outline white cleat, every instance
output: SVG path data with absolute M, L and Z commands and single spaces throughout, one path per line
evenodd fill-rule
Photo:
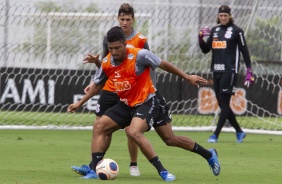
M 138 166 L 130 166 L 129 171 L 130 169 L 130 175 L 133 176 L 140 176 L 140 170 L 139 172 Z

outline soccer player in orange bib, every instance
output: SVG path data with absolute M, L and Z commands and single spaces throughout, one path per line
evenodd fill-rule
M 127 47 L 132 48 L 143 48 L 149 50 L 149 46 L 147 42 L 147 38 L 139 32 L 132 27 L 135 20 L 135 15 L 133 7 L 127 3 L 123 3 L 120 7 L 118 13 L 118 18 L 119 26 L 123 29 L 124 33 L 125 31 Z M 109 79 L 100 93 L 100 97 L 97 104 L 95 113 L 96 115 L 96 120 L 100 118 L 109 108 L 113 106 L 119 101 L 119 97 L 118 97 L 112 82 Z M 128 147 L 130 158 L 129 170 L 131 176 L 140 176 L 140 172 L 137 164 L 138 150 L 138 146 L 128 137 Z M 89 169 L 89 165 L 83 165 L 81 166 L 72 166 L 72 170 L 82 175 L 86 175 Z M 162 96 L 157 92 L 156 92 L 161 102 L 160 102 L 165 109 L 164 111 L 164 115 L 167 119 L 167 121 L 171 121 L 167 105 Z M 102 58 L 106 57 L 108 54 L 107 36 L 105 36 L 103 42 Z M 99 55 L 95 55 L 92 60 L 88 60 L 83 63 L 95 63 L 99 69 L 102 62 L 98 59 Z M 157 76 L 155 71 L 151 70 L 151 78 L 154 84 L 156 84 Z M 84 89 L 86 94 L 93 82 Z M 90 146 L 93 147 L 93 145 Z
M 93 147 L 91 171 L 84 177 L 89 178 L 97 178 L 95 171 L 96 165 L 103 157 L 107 149 L 110 145 L 110 141 L 106 140 L 107 136 L 111 140 L 112 133 L 122 128 L 128 127 L 126 130 L 127 134 L 138 146 L 143 154 L 156 169 L 163 180 L 168 181 L 173 181 L 176 177 L 167 171 L 161 163 L 152 146 L 143 133 L 149 130 L 157 117 L 159 113 L 159 102 L 156 96 L 154 86 L 150 76 L 150 67 L 154 70 L 158 67 L 166 71 L 177 75 L 194 85 L 199 87 L 199 83 L 206 83 L 206 80 L 199 76 L 195 75 L 188 75 L 171 64 L 167 61 L 162 60 L 158 57 L 146 49 L 134 48 L 126 48 L 125 34 L 120 27 L 114 27 L 107 32 L 108 49 L 110 53 L 103 60 L 102 65 L 96 73 L 93 84 L 83 98 L 79 102 L 72 104 L 68 107 L 68 112 L 74 112 L 93 96 L 97 94 L 103 87 L 107 80 L 111 80 L 114 84 L 115 89 L 120 100 L 117 104 L 105 112 L 103 116 L 95 122 L 93 132 Z M 215 151 L 211 152 L 205 149 L 201 149 L 204 153 L 199 153 L 200 155 L 208 153 L 211 158 L 207 159 L 215 175 L 219 175 L 220 167 Z M 91 59 L 93 55 L 87 55 L 86 60 Z

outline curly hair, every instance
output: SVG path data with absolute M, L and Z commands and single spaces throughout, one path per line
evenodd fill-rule
M 107 41 L 110 42 L 114 42 L 118 41 L 122 42 L 126 42 L 126 37 L 124 32 L 122 28 L 118 26 L 114 26 L 116 27 L 112 27 L 107 33 Z

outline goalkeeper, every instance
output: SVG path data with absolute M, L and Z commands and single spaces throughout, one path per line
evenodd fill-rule
M 211 30 L 206 27 L 200 30 L 199 37 L 199 45 L 203 53 L 208 53 L 211 49 L 212 51 L 211 71 L 213 72 L 213 86 L 219 106 L 220 106 L 221 110 L 216 129 L 213 135 L 209 136 L 208 142 L 213 143 L 217 143 L 220 132 L 226 121 L 227 118 L 236 131 L 237 142 L 241 143 L 246 136 L 246 133 L 242 131 L 242 130 L 236 119 L 235 115 L 229 105 L 230 103 L 231 95 L 233 95 L 237 82 L 240 60 L 240 53 L 242 54 L 247 70 L 245 79 L 244 84 L 248 87 L 252 85 L 254 81 L 254 78 L 252 73 L 251 62 L 249 53 L 247 45 L 245 39 L 243 30 L 239 27 L 234 24 L 234 21 L 231 15 L 231 8 L 225 5 L 221 5 L 219 9 L 217 17 L 217 26 L 213 27 Z M 209 36 L 205 42 L 203 38 Z

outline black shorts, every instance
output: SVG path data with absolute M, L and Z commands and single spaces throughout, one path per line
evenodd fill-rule
M 236 74 L 233 72 L 225 72 L 221 73 L 214 73 L 213 76 L 213 83 L 214 89 L 216 94 L 224 93 L 227 94 L 232 94 L 232 96 L 235 92 L 236 87 L 237 83 L 238 74 Z
M 122 128 L 124 128 L 127 126 L 129 126 L 133 117 L 138 117 L 142 119 L 146 119 L 146 123 L 148 124 L 148 130 L 150 129 L 153 124 L 153 123 L 158 115 L 159 111 L 159 100 L 158 102 L 156 95 L 146 102 L 136 107 L 131 107 L 120 101 L 114 106 L 106 111 L 104 115 L 108 116 Z
M 117 104 L 120 100 L 120 99 L 116 93 L 111 92 L 103 90 L 102 90 L 100 94 L 100 97 L 96 106 L 96 109 L 95 113 L 97 116 L 101 116 L 110 108 Z
M 164 97 L 162 97 L 160 93 L 157 90 L 156 92 L 156 96 L 159 101 L 160 106 L 159 109 L 159 114 L 158 116 L 154 122 L 153 127 L 157 127 L 165 125 L 172 122 L 171 114 L 170 113 L 169 108 Z

